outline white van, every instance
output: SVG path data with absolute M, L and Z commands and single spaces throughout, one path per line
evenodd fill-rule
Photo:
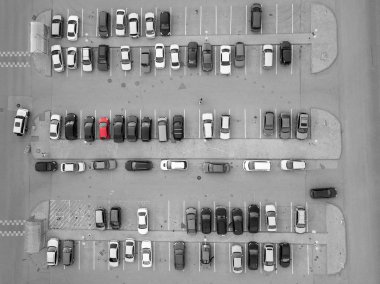
M 211 113 L 203 113 L 202 116 L 203 127 L 204 137 L 206 139 L 212 139 L 213 137 L 213 114 Z
M 263 67 L 264 69 L 268 69 L 272 68 L 273 64 L 273 46 L 271 45 L 264 45 L 263 48 Z
M 248 171 L 270 171 L 271 169 L 271 165 L 270 161 L 262 160 L 245 160 L 243 163 L 243 170 Z

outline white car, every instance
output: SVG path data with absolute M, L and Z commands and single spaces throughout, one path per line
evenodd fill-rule
M 202 114 L 203 130 L 204 138 L 207 139 L 212 139 L 213 137 L 213 114 L 211 113 L 204 113 Z
M 230 75 L 231 73 L 231 47 L 226 45 L 222 45 L 220 48 L 220 73 L 224 75 Z
M 60 139 L 61 127 L 61 116 L 57 114 L 53 114 L 51 115 L 50 124 L 50 139 L 55 140 L 56 140 Z
M 225 114 L 221 116 L 221 122 L 220 135 L 220 139 L 221 139 L 225 140 L 230 139 L 230 115 L 227 115 Z
M 143 235 L 147 234 L 149 229 L 148 216 L 148 209 L 146 208 L 139 208 L 137 212 L 138 224 L 138 232 Z
M 130 37 L 134 38 L 138 38 L 139 36 L 139 15 L 136 13 L 131 13 L 128 15 L 129 27 L 129 33 Z
M 145 15 L 145 19 L 146 27 L 145 31 L 146 37 L 150 39 L 154 39 L 156 34 L 155 33 L 155 17 L 154 13 L 150 12 L 147 12 Z
M 115 32 L 116 36 L 125 36 L 126 24 L 126 13 L 124 9 L 117 9 L 116 12 L 116 23 Z
M 243 170 L 246 171 L 250 172 L 255 171 L 270 171 L 271 169 L 271 163 L 270 161 L 262 160 L 244 160 L 243 163 Z
M 50 47 L 52 48 L 51 49 L 52 61 L 53 67 L 56 72 L 63 72 L 65 68 L 61 46 L 59 45 L 54 45 Z
M 77 47 L 69 47 L 67 50 L 67 67 L 70 69 L 77 69 Z
M 276 218 L 276 208 L 274 204 L 266 204 L 265 207 L 266 219 L 267 231 L 271 232 L 275 232 L 277 231 Z
M 299 160 L 281 160 L 281 169 L 284 170 L 305 170 L 306 166 L 306 165 L 305 161 Z
M 238 273 L 238 274 L 243 272 L 243 253 L 242 246 L 237 244 L 231 246 L 231 254 L 232 262 L 231 260 L 232 269 L 233 273 Z
M 156 69 L 161 69 L 165 68 L 165 48 L 163 44 L 161 43 L 157 43 L 155 46 L 155 65 Z
M 144 240 L 146 241 L 142 241 L 141 246 L 142 265 L 143 268 L 147 268 L 152 267 L 153 255 L 152 249 L 152 245 L 151 241 L 150 241 Z
M 129 238 L 125 240 L 125 253 L 124 258 L 126 262 L 134 262 L 135 256 L 135 241 L 133 239 Z
M 187 161 L 185 160 L 162 160 L 160 166 L 162 170 L 186 170 L 187 168 Z
M 295 232 L 301 234 L 306 232 L 306 227 L 307 217 L 305 208 L 302 206 L 296 206 L 295 218 L 295 222 L 294 229 L 295 227 Z
M 180 69 L 179 52 L 179 46 L 176 44 L 172 44 L 170 47 L 171 63 L 171 67 L 173 70 L 177 70 Z
M 130 71 L 132 68 L 131 51 L 129 46 L 121 46 L 120 50 L 121 52 L 121 69 L 124 71 Z
M 109 266 L 112 267 L 118 267 L 119 263 L 119 242 L 114 240 L 113 240 L 109 242 Z
M 27 132 L 28 128 L 28 121 L 30 113 L 28 109 L 20 108 L 18 108 L 16 114 L 15 119 L 14 117 L 13 133 L 17 135 L 18 136 L 22 136 Z
M 84 172 L 86 167 L 84 162 L 71 162 L 69 163 L 62 163 L 61 166 L 61 172 Z
M 275 249 L 273 244 L 264 244 L 263 255 L 263 267 L 264 271 L 269 272 L 274 271 L 275 266 L 274 249 Z
M 74 15 L 70 15 L 72 16 L 69 16 L 67 24 L 67 39 L 70 41 L 75 41 L 78 39 L 79 21 L 79 17 Z
M 55 266 L 58 264 L 59 256 L 59 239 L 57 238 L 50 238 L 47 243 L 47 253 L 46 258 L 48 267 L 49 266 Z
M 83 47 L 82 50 L 82 68 L 84 72 L 92 72 L 93 68 L 92 59 L 92 51 L 91 47 Z

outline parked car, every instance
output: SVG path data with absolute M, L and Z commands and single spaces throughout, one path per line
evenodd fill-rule
M 230 75 L 231 73 L 231 47 L 227 45 L 222 45 L 220 48 L 220 73 L 224 75 Z
M 135 258 L 135 240 L 131 239 L 132 238 L 127 238 L 125 241 L 125 249 L 124 258 L 126 262 L 134 262 Z
M 115 143 L 120 143 L 124 142 L 125 132 L 125 119 L 123 115 L 115 115 L 113 122 L 113 138 Z
M 227 232 L 227 212 L 226 208 L 221 206 L 217 206 L 215 212 L 216 220 L 217 234 L 220 235 L 225 235 Z
M 161 36 L 170 36 L 171 34 L 171 19 L 170 14 L 168 11 L 164 11 L 160 13 L 160 32 Z
M 125 167 L 127 171 L 142 171 L 151 170 L 153 167 L 153 165 L 151 161 L 145 161 L 133 160 L 129 160 L 125 163 Z
M 289 113 L 280 113 L 279 118 L 279 137 L 282 139 L 287 139 L 291 138 L 291 117 Z
M 244 160 L 243 163 L 243 170 L 251 172 L 252 171 L 270 171 L 271 169 L 271 163 L 270 161 L 260 160 Z
M 261 4 L 257 3 L 254 3 L 251 7 L 251 31 L 256 32 L 262 31 L 261 30 L 261 24 L 262 20 L 261 18 L 262 12 L 262 8 Z
M 264 135 L 268 136 L 272 136 L 274 134 L 275 128 L 275 115 L 273 112 L 269 111 L 267 111 L 264 116 L 264 125 L 263 129 Z
M 63 241 L 62 258 L 62 264 L 66 266 L 72 265 L 74 262 L 74 251 L 75 245 L 73 240 L 65 240 Z
M 221 117 L 221 122 L 220 135 L 220 139 L 221 139 L 225 140 L 230 139 L 230 115 L 223 114 Z
M 170 47 L 171 63 L 171 67 L 173 70 L 177 70 L 180 69 L 179 51 L 179 45 L 175 44 L 171 44 Z
M 132 115 L 133 116 L 128 116 L 127 121 L 127 141 L 132 142 L 133 142 L 137 141 L 138 133 L 138 119 L 137 117 Z
M 67 56 L 66 61 L 67 59 L 67 65 L 68 69 L 77 69 L 77 48 L 75 47 L 69 47 L 67 50 Z
M 187 233 L 190 234 L 196 234 L 197 232 L 197 212 L 196 208 L 190 207 L 188 208 L 187 208 L 185 212 L 186 214 L 186 223 Z
M 273 45 L 267 44 L 265 45 L 263 45 L 263 67 L 264 69 L 268 69 L 272 68 L 273 64 Z
M 99 45 L 98 50 L 98 63 L 97 63 L 99 72 L 100 71 L 108 71 L 109 69 L 109 46 L 107 45 Z
M 158 137 L 159 142 L 167 142 L 168 140 L 168 118 L 166 117 L 159 117 L 157 121 L 157 125 Z
M 35 163 L 35 171 L 40 172 L 52 172 L 57 170 L 58 169 L 58 165 L 57 162 L 53 161 L 40 161 Z
M 260 215 L 260 208 L 256 204 L 252 204 L 248 206 L 248 231 L 251 233 L 256 233 L 259 231 Z
M 16 112 L 16 116 L 14 117 L 13 132 L 15 134 L 18 136 L 22 136 L 26 134 L 28 129 L 28 121 L 30 114 L 29 110 L 24 108 L 18 108 Z
M 203 113 L 202 115 L 203 129 L 204 139 L 212 139 L 213 137 L 213 114 L 211 113 Z
M 70 41 L 75 41 L 78 39 L 79 21 L 79 17 L 74 15 L 70 15 L 68 19 L 67 32 L 67 39 Z
M 248 262 L 248 269 L 252 270 L 256 270 L 258 269 L 259 261 L 259 246 L 257 242 L 249 242 L 248 245 L 247 249 L 247 253 L 248 257 L 247 256 Z
M 119 241 L 113 240 L 109 242 L 109 266 L 114 268 L 119 266 Z
M 99 118 L 99 138 L 102 140 L 106 140 L 110 139 L 110 134 L 109 127 L 110 123 L 108 117 L 103 117 Z
M 138 232 L 143 235 L 147 234 L 149 229 L 148 216 L 148 209 L 146 208 L 139 208 L 137 212 L 138 222 Z
M 143 142 L 149 142 L 151 139 L 151 126 L 152 122 L 151 118 L 147 117 L 144 117 L 141 122 L 141 138 Z
M 131 50 L 129 46 L 121 46 L 120 50 L 121 52 L 121 60 L 120 65 L 121 63 L 121 69 L 124 71 L 129 71 L 133 68 L 132 67 Z
M 301 234 L 306 232 L 306 228 L 307 216 L 305 208 L 302 206 L 296 206 L 295 218 L 295 222 L 294 229 L 295 227 L 295 232 Z
M 276 216 L 276 208 L 274 204 L 267 204 L 266 206 L 265 204 L 266 222 L 267 229 L 269 232 L 273 232 L 277 231 Z
M 232 262 L 231 260 L 232 266 L 232 272 L 235 273 L 242 273 L 243 271 L 243 253 L 242 246 L 237 244 L 235 244 L 231 246 L 231 254 Z
M 68 113 L 65 118 L 65 138 L 68 140 L 76 140 L 78 137 L 77 120 L 77 116 L 73 113 Z
M 240 68 L 244 67 L 245 65 L 245 46 L 243 42 L 237 42 L 235 46 L 235 67 Z
M 110 22 L 110 16 L 108 12 L 104 11 L 99 11 L 98 18 L 98 32 L 100 37 L 103 38 L 108 38 L 110 34 L 109 24 Z
M 329 198 L 336 197 L 337 193 L 336 189 L 332 187 L 328 187 L 330 188 L 315 188 L 310 190 L 310 196 L 315 199 L 324 198 Z
M 296 138 L 302 140 L 308 138 L 309 126 L 309 115 L 306 113 L 299 113 L 297 117 L 297 121 Z
M 160 166 L 162 170 L 186 170 L 187 168 L 187 161 L 185 160 L 161 160 L 161 162 Z
M 87 116 L 84 122 L 84 138 L 86 142 L 91 142 L 95 140 L 95 118 L 92 116 Z
M 280 63 L 284 65 L 288 65 L 291 64 L 292 54 L 292 49 L 291 45 L 289 41 L 284 41 L 280 43 Z
M 196 42 L 189 42 L 188 45 L 188 58 L 187 67 L 191 68 L 195 68 L 197 67 L 198 55 L 198 43 Z
M 92 48 L 90 47 L 83 47 L 82 50 L 82 70 L 85 72 L 92 72 L 93 68 L 93 57 Z
M 56 140 L 60 139 L 61 129 L 61 116 L 57 114 L 52 114 L 50 120 L 50 127 L 49 131 L 50 139 L 55 140 Z
M 92 168 L 95 170 L 111 170 L 116 169 L 117 165 L 117 163 L 115 159 L 107 159 L 103 160 L 97 160 L 92 162 Z
M 70 162 L 66 163 L 61 163 L 61 172 L 84 172 L 86 167 L 84 162 Z
M 161 43 L 157 43 L 155 46 L 155 65 L 156 69 L 164 69 L 165 67 L 165 48 L 163 44 Z
M 284 170 L 305 170 L 306 166 L 306 165 L 305 161 L 299 160 L 281 160 L 281 169 Z
M 176 140 L 182 140 L 184 137 L 184 117 L 181 115 L 175 115 L 173 118 L 173 128 L 172 126 L 173 132 L 173 138 Z
M 201 60 L 202 68 L 203 71 L 208 72 L 212 71 L 213 67 L 213 57 L 212 48 L 211 44 L 207 43 L 204 43 L 202 49 L 202 56 Z
M 280 243 L 279 246 L 279 261 L 281 266 L 287 268 L 285 267 L 289 267 L 291 260 L 291 251 L 290 244 L 288 243 Z
M 148 73 L 151 72 L 150 57 L 150 50 L 147 48 L 143 48 L 141 51 L 141 68 L 144 73 Z
M 204 163 L 203 164 L 203 171 L 206 173 L 226 173 L 230 171 L 230 164 L 228 163 L 216 163 L 206 162 Z
M 272 244 L 264 244 L 263 255 L 263 267 L 264 271 L 269 272 L 274 271 L 275 267 L 275 258 L 274 253 L 275 255 L 274 249 L 274 245 Z
M 52 17 L 51 28 L 51 36 L 54 38 L 59 38 L 59 39 L 63 37 L 63 30 L 64 20 L 62 16 L 57 14 Z
M 155 31 L 155 17 L 154 13 L 150 12 L 146 12 L 148 13 L 145 13 L 145 25 L 146 23 L 145 33 L 146 37 L 150 39 L 154 39 L 156 34 Z
M 200 262 L 202 266 L 211 265 L 212 259 L 213 259 L 212 254 L 211 246 L 209 243 L 205 242 L 201 244 L 200 261 Z
M 111 206 L 109 218 L 110 220 L 110 226 L 113 230 L 117 230 L 120 229 L 121 225 L 121 208 L 118 206 L 113 206 L 112 208 Z
M 95 210 L 95 224 L 97 229 L 101 230 L 105 230 L 106 228 L 107 221 L 106 218 L 106 212 L 104 208 L 100 207 Z
M 148 241 L 146 240 L 141 242 L 141 250 L 142 262 L 142 266 L 143 268 L 147 268 L 152 267 L 153 256 L 152 245 L 151 241 Z
M 117 9 L 116 12 L 116 25 L 115 30 L 116 36 L 125 36 L 126 24 L 126 13 L 124 9 Z
M 129 25 L 129 36 L 132 38 L 137 38 L 140 36 L 139 25 L 139 15 L 136 13 L 131 13 L 128 15 Z
M 50 238 L 47 243 L 47 252 L 46 257 L 47 265 L 50 266 L 54 266 L 58 265 L 59 257 L 59 239 L 57 238 Z
M 51 48 L 52 63 L 53 65 L 54 71 L 59 72 L 63 72 L 65 69 L 64 61 L 63 58 L 62 49 L 60 45 L 52 45 Z
M 233 232 L 235 235 L 239 235 L 243 234 L 244 230 L 243 225 L 243 213 L 241 209 L 239 208 L 233 208 L 231 212 L 232 218 L 232 222 Z
M 178 241 L 173 244 L 174 258 L 174 266 L 176 270 L 183 270 L 185 266 L 185 243 L 182 241 Z
M 203 234 L 210 234 L 212 230 L 212 211 L 210 208 L 204 207 L 206 208 L 202 208 L 200 213 L 201 217 L 201 229 Z

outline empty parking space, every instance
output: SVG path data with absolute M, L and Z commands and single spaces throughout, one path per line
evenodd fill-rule
M 245 20 L 247 19 L 246 8 L 243 4 L 238 6 L 231 6 L 230 11 L 231 20 L 230 26 L 231 24 L 231 34 L 245 35 L 247 30 L 247 26 L 248 22 Z

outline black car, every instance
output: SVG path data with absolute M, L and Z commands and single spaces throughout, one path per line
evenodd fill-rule
M 127 141 L 132 142 L 133 142 L 137 141 L 138 133 L 138 118 L 135 116 L 128 116 L 127 121 Z
M 92 116 L 87 116 L 84 122 L 84 138 L 86 142 L 93 142 L 95 139 L 95 118 Z
M 288 41 L 284 41 L 280 43 L 280 63 L 284 65 L 288 65 L 291 64 L 291 56 L 292 58 L 291 51 L 292 51 L 290 42 Z
M 261 24 L 262 20 L 261 18 L 262 12 L 262 8 L 261 4 L 257 3 L 254 3 L 251 7 L 251 30 L 254 32 L 259 32 L 261 29 Z
M 58 165 L 57 162 L 53 161 L 42 161 L 40 162 L 36 162 L 35 165 L 35 171 L 40 172 L 49 172 L 56 171 L 58 169 Z
M 65 138 L 68 140 L 75 140 L 78 138 L 77 131 L 77 116 L 73 113 L 68 113 L 65 118 Z
M 187 66 L 190 68 L 195 68 L 197 67 L 198 51 L 198 43 L 196 42 L 189 42 L 188 47 L 188 61 Z
M 288 243 L 280 243 L 279 246 L 279 261 L 281 266 L 283 267 L 287 267 L 290 265 L 291 257 L 291 251 L 290 244 Z
M 141 138 L 143 142 L 149 142 L 151 139 L 151 126 L 152 122 L 151 118 L 147 117 L 144 117 L 141 122 Z
M 212 48 L 211 44 L 208 43 L 204 43 L 202 49 L 202 56 L 201 60 L 202 68 L 203 71 L 208 72 L 212 71 L 213 67 L 213 59 Z
M 201 244 L 200 261 L 201 265 L 203 266 L 207 265 L 211 265 L 212 259 L 213 259 L 212 254 L 211 246 L 210 244 L 205 242 Z
M 278 133 L 279 131 L 279 137 L 282 139 L 287 139 L 291 138 L 291 117 L 289 113 L 281 113 L 279 116 L 279 128 Z
M 324 198 L 329 198 L 336 197 L 337 193 L 336 189 L 332 187 L 328 188 L 315 188 L 310 190 L 310 196 L 315 199 Z
M 226 173 L 230 171 L 230 164 L 228 163 L 217 163 L 205 162 L 203 165 L 203 169 L 205 173 Z
M 62 264 L 66 266 L 68 266 L 74 263 L 74 241 L 72 240 L 65 240 L 63 241 L 62 256 Z
M 259 261 L 259 244 L 256 242 L 249 242 L 248 245 L 247 249 L 248 263 L 248 268 L 251 270 L 256 270 L 258 269 Z
M 274 134 L 275 124 L 275 115 L 273 112 L 269 111 L 267 111 L 264 116 L 264 130 L 263 128 L 264 135 L 269 136 L 273 135 Z
M 121 225 L 121 208 L 117 206 L 115 206 L 110 209 L 110 225 L 112 229 L 116 230 L 120 229 Z
M 243 234 L 244 229 L 243 226 L 243 213 L 241 209 L 239 208 L 235 208 L 231 211 L 232 219 L 233 232 L 235 235 L 239 235 Z
M 212 210 L 209 208 L 202 208 L 201 211 L 201 229 L 203 234 L 210 234 L 212 230 Z
M 245 46 L 243 42 L 237 42 L 235 48 L 235 59 L 234 64 L 235 62 L 235 67 L 240 68 L 244 67 L 245 65 Z
M 216 222 L 217 232 L 218 235 L 225 235 L 227 232 L 227 211 L 225 207 L 218 206 L 215 211 Z
M 185 243 L 181 241 L 177 242 L 176 241 L 173 245 L 174 255 L 174 266 L 176 270 L 183 270 L 185 266 Z
M 124 142 L 125 132 L 125 119 L 123 115 L 115 115 L 113 122 L 113 136 L 114 142 L 119 143 Z
M 186 215 L 186 221 L 187 233 L 190 234 L 196 234 L 197 232 L 197 211 L 195 208 L 191 207 L 190 207 L 185 210 Z
M 125 167 L 127 171 L 140 171 L 151 170 L 153 167 L 153 165 L 151 161 L 143 161 L 133 160 L 129 160 L 125 163 Z
M 257 233 L 259 230 L 260 210 L 260 209 L 256 204 L 252 204 L 248 206 L 248 231 L 251 233 Z
M 99 45 L 98 50 L 98 70 L 101 71 L 108 71 L 109 69 L 109 46 L 107 45 Z
M 184 117 L 181 115 L 175 115 L 173 118 L 173 136 L 175 140 L 179 140 L 183 139 L 184 135 Z
M 171 34 L 171 22 L 170 13 L 167 11 L 162 11 L 160 15 L 160 34 L 163 36 L 170 36 Z

